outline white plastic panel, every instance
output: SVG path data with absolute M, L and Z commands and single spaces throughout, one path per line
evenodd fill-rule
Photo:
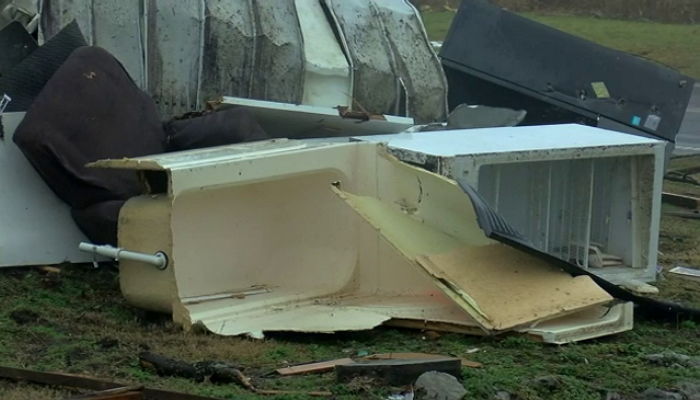
M 24 117 L 24 113 L 6 113 L 2 115 L 4 138 L 0 140 L 0 180 L 4 188 L 0 196 L 0 226 L 3 230 L 0 234 L 0 267 L 9 267 L 54 264 L 65 262 L 90 262 L 93 256 L 78 251 L 78 243 L 86 240 L 71 218 L 69 207 L 52 192 L 12 140 L 15 129 Z
M 295 4 L 302 34 L 305 63 L 303 98 L 302 104 L 320 106 L 351 106 L 352 92 L 352 81 L 351 68 L 338 40 L 319 0 L 295 0 Z
M 634 323 L 634 304 L 629 302 L 608 306 L 593 307 L 584 311 L 541 323 L 530 329 L 522 331 L 533 336 L 545 343 L 560 345 L 587 340 L 624 332 L 632 330 Z
M 653 152 L 652 146 L 662 144 L 659 140 L 647 138 L 576 124 L 564 124 L 561 125 L 524 126 L 409 133 L 397 135 L 376 136 L 362 140 L 377 142 L 386 142 L 392 148 L 439 157 L 458 157 L 467 155 L 472 156 L 486 154 L 562 150 L 575 150 L 594 147 L 599 149 L 612 146 L 648 146 L 647 153 Z

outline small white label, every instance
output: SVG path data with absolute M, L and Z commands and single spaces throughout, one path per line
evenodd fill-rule
M 652 114 L 647 117 L 645 124 L 644 122 L 644 127 L 651 130 L 655 131 L 657 130 L 659 126 L 662 118 L 656 115 Z

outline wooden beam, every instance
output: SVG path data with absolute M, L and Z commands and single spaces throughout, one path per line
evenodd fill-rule
M 419 376 L 425 372 L 432 371 L 444 372 L 459 378 L 461 375 L 461 361 L 457 358 L 446 358 L 396 360 L 398 359 L 363 361 L 345 365 L 340 365 L 336 367 L 337 379 L 342 382 L 346 382 L 351 380 L 356 377 L 362 376 L 374 378 L 385 384 L 396 386 L 408 385 L 414 382 Z
M 685 195 L 681 195 L 667 192 L 662 193 L 662 199 L 664 203 L 666 203 L 677 206 L 690 209 L 697 209 L 700 203 L 700 198 Z
M 62 373 L 52 373 L 5 367 L 0 367 L 0 379 L 6 379 L 15 381 L 28 382 L 43 385 L 97 391 L 102 391 L 127 387 L 127 385 L 95 378 Z M 156 389 L 144 388 L 142 391 L 142 400 L 219 400 L 214 398 L 187 394 Z
M 344 365 L 353 363 L 353 360 L 349 358 L 332 360 L 321 362 L 305 364 L 282 368 L 276 370 L 277 373 L 284 376 L 311 373 L 316 373 L 332 371 L 338 365 Z

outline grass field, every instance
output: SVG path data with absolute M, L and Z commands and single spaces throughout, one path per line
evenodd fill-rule
M 588 17 L 556 15 L 542 15 L 528 13 L 524 16 L 569 33 L 588 39 L 606 46 L 635 54 L 675 68 L 688 75 L 700 79 L 700 24 L 692 25 L 681 25 L 601 19 Z M 427 12 L 422 15 L 431 40 L 443 40 L 446 35 L 453 17 L 453 12 Z
M 240 365 L 260 388 L 298 391 L 331 390 L 337 399 L 385 399 L 392 389 L 363 382 L 353 385 L 336 384 L 332 373 L 283 378 L 275 375 L 274 369 L 290 364 L 356 356 L 363 353 L 415 351 L 462 356 L 485 364 L 481 369 L 464 368 L 463 377 L 470 399 L 490 399 L 499 391 L 506 391 L 524 400 L 544 399 L 561 400 L 599 400 L 609 393 L 627 395 L 641 392 L 651 387 L 673 389 L 683 382 L 700 382 L 700 368 L 652 365 L 643 358 L 649 354 L 669 351 L 694 355 L 700 354 L 699 326 L 690 321 L 664 324 L 639 320 L 634 331 L 614 337 L 561 347 L 539 344 L 521 336 L 482 338 L 453 334 L 433 335 L 418 331 L 382 328 L 360 333 L 328 335 L 273 335 L 262 341 L 183 332 L 165 316 L 153 316 L 128 306 L 119 293 L 116 270 L 74 266 L 65 268 L 59 275 L 28 270 L 4 271 L 0 278 L 0 365 L 90 375 L 132 384 L 140 384 L 226 399 L 254 399 L 261 398 L 233 384 L 219 385 L 180 378 L 163 378 L 139 366 L 138 353 L 147 350 L 191 362 L 214 360 Z M 0 382 L 0 398 L 18 400 L 50 400 L 64 398 L 59 390 Z M 265 397 L 271 399 L 306 399 L 304 395 Z M 30 317 L 18 322 L 17 313 Z M 697 230 L 700 222 L 691 221 Z M 479 350 L 469 355 L 470 349 Z

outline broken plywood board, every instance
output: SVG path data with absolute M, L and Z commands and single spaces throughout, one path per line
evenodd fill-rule
M 445 286 L 470 303 L 487 322 L 484 326 L 490 330 L 502 331 L 538 320 L 545 319 L 583 309 L 592 305 L 608 302 L 612 298 L 585 276 L 573 277 L 557 268 L 531 255 L 503 244 L 493 244 L 485 246 L 471 246 L 463 247 L 448 253 L 422 256 L 417 257 L 418 263 Z
M 338 365 L 350 364 L 354 362 L 352 359 L 348 358 L 339 359 L 305 364 L 276 369 L 276 372 L 281 375 L 286 376 L 313 373 L 326 372 L 331 371 Z
M 423 359 L 455 358 L 455 357 L 436 354 L 422 353 L 415 353 L 411 352 L 405 353 L 399 352 L 397 353 L 382 353 L 374 354 L 364 357 L 364 359 L 371 360 L 384 360 L 395 359 L 400 360 Z M 473 361 L 468 360 L 463 358 L 459 358 L 462 366 L 472 368 L 479 368 L 483 367 L 483 364 Z
M 484 330 L 495 332 L 513 329 L 539 320 L 550 319 L 610 301 L 612 297 L 595 284 L 589 277 L 572 277 L 551 264 L 521 251 L 488 239 L 480 229 L 470 201 L 455 183 L 447 179 L 396 161 L 389 161 L 383 165 L 392 172 L 379 175 L 391 178 L 378 186 L 387 187 L 383 194 L 384 199 L 368 196 L 359 196 L 334 188 L 335 192 L 354 209 L 402 254 L 434 278 L 434 283 L 473 317 Z M 412 193 L 410 187 L 418 182 L 418 193 Z
M 379 380 L 383 383 L 394 386 L 408 385 L 413 383 L 422 374 L 429 371 L 436 371 L 446 373 L 456 377 L 461 376 L 461 361 L 457 358 L 452 358 L 439 357 L 430 359 L 399 359 L 377 360 L 361 361 L 349 364 L 340 365 L 335 368 L 338 381 L 346 382 L 358 377 L 367 377 Z
M 688 209 L 698 209 L 700 204 L 700 198 L 697 197 L 680 194 L 671 193 L 667 192 L 662 192 L 662 202 L 670 204 L 675 206 L 682 207 Z

